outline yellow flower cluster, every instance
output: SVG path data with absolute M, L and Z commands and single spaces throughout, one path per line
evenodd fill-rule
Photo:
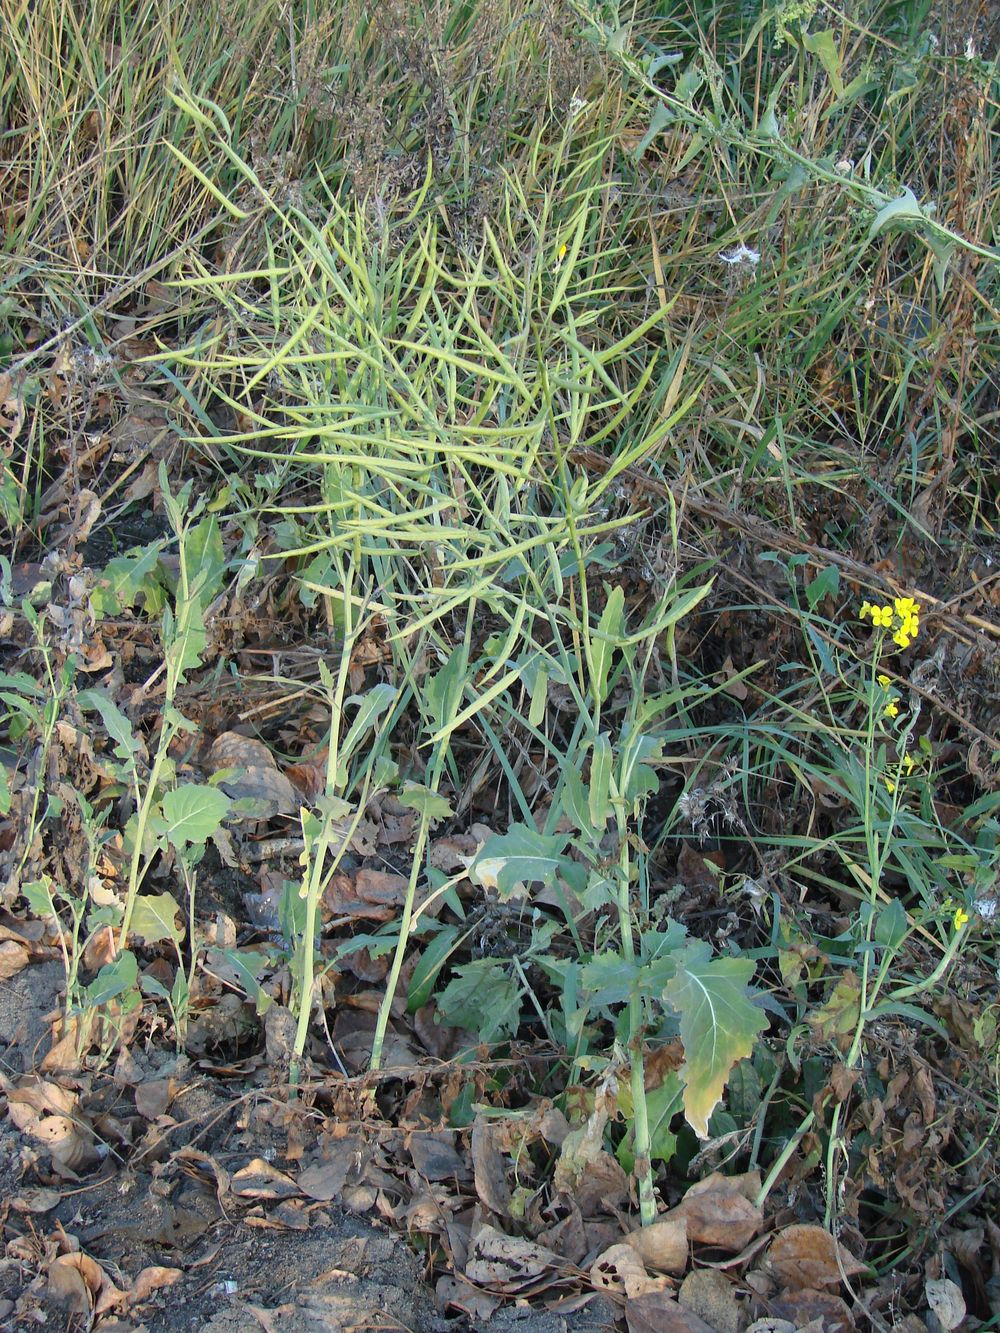
M 887 693 L 887 698 L 883 708 L 883 715 L 895 719 L 899 714 L 898 694 L 892 693 Z M 877 677 L 878 684 L 884 690 L 888 692 L 892 683 L 890 677 L 880 673 Z
M 900 762 L 900 771 L 904 776 L 909 777 L 912 773 L 918 762 L 908 750 L 903 756 Z M 896 783 L 888 777 L 884 777 L 885 786 L 890 795 L 894 794 L 896 790 Z
M 860 611 L 861 618 L 870 617 L 874 626 L 893 631 L 892 640 L 902 649 L 908 648 L 919 632 L 919 606 L 913 598 L 903 597 L 882 605 L 872 604 L 867 601 L 863 601 Z

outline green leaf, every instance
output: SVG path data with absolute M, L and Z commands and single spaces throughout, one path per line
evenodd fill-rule
M 423 785 L 408 781 L 398 795 L 399 803 L 415 810 L 432 820 L 446 818 L 453 814 L 452 807 L 445 797 Z
M 677 80 L 674 89 L 674 95 L 678 100 L 691 104 L 695 95 L 701 87 L 705 80 L 705 76 L 698 64 L 697 60 L 693 60 L 683 72 Z
M 424 689 L 424 701 L 434 725 L 433 731 L 440 731 L 445 729 L 458 711 L 461 704 L 467 666 L 465 648 L 460 645 L 454 649 L 447 662 L 427 683 Z
M 135 755 L 139 747 L 128 719 L 108 695 L 96 689 L 88 689 L 80 692 L 76 700 L 84 710 L 97 710 L 109 736 L 115 744 L 114 751 L 117 757 L 127 761 Z
M 934 256 L 933 270 L 936 284 L 939 294 L 943 296 L 947 290 L 948 282 L 948 268 L 956 247 L 954 243 L 939 236 L 931 235 L 926 239 Z
M 592 828 L 596 834 L 602 835 L 611 812 L 610 793 L 612 770 L 614 760 L 609 733 L 603 732 L 594 739 L 591 760 L 589 798 L 588 805 Z
M 751 1002 L 754 992 L 749 984 L 756 965 L 750 960 L 738 958 L 713 958 L 708 943 L 693 940 L 678 957 L 676 974 L 663 991 L 663 999 L 680 1016 L 680 1033 L 686 1057 L 681 1073 L 685 1080 L 684 1103 L 686 1118 L 700 1138 L 708 1137 L 708 1120 L 719 1101 L 734 1063 L 752 1054 L 756 1036 L 768 1026 L 767 1016 Z
M 592 685 L 596 698 L 602 703 L 606 698 L 608 691 L 608 680 L 613 654 L 621 644 L 623 634 L 624 612 L 624 590 L 619 584 L 610 591 L 595 634 L 591 638 L 591 653 L 594 677 Z
M 760 1078 L 752 1062 L 748 1059 L 742 1059 L 735 1065 L 728 1080 L 727 1107 L 739 1126 L 745 1126 L 750 1124 L 760 1105 L 762 1090 Z
M 491 959 L 480 959 L 456 968 L 456 974 L 437 1000 L 440 1020 L 452 1026 L 467 1028 L 476 1033 L 484 1043 L 515 1035 L 520 1022 L 521 1002 L 521 987 L 502 962 Z
M 528 719 L 529 727 L 538 728 L 544 719 L 548 694 L 548 674 L 545 666 L 540 666 L 534 673 L 529 686 L 530 701 Z
M 144 596 L 144 609 L 147 614 L 157 615 L 163 607 L 164 592 L 159 573 L 159 556 L 166 542 L 159 540 L 143 548 L 112 559 L 104 569 L 97 584 L 90 594 L 91 607 L 96 616 L 116 616 L 134 607 L 140 595 Z
M 875 921 L 874 936 L 876 943 L 890 950 L 898 949 L 909 933 L 909 923 L 906 911 L 899 899 L 893 899 L 890 903 L 879 911 Z
M 470 867 L 469 874 L 473 882 L 488 888 L 496 888 L 502 900 L 525 891 L 527 884 L 538 883 L 548 886 L 554 883 L 556 872 L 563 860 L 562 853 L 567 839 L 565 835 L 544 835 L 526 825 L 513 824 L 506 835 L 494 835 L 487 840 Z
M 594 831 L 590 818 L 587 793 L 577 767 L 567 763 L 563 770 L 560 809 L 571 819 L 578 830 L 589 835 L 589 840 L 594 840 Z
M 638 978 L 638 966 L 634 963 L 628 963 L 620 954 L 610 951 L 594 956 L 581 970 L 581 987 L 588 994 L 591 1004 L 599 1006 L 623 1004 L 629 999 Z
M 390 708 L 397 696 L 397 690 L 387 683 L 380 683 L 362 696 L 352 696 L 344 704 L 357 703 L 358 708 L 351 725 L 339 748 L 336 780 L 339 788 L 345 787 L 348 780 L 348 762 L 363 738 L 376 724 L 380 716 Z
M 34 916 L 42 920 L 54 914 L 54 904 L 51 890 L 52 882 L 47 875 L 44 880 L 30 882 L 21 886 L 21 892 Z
M 240 950 L 231 948 L 220 952 L 222 960 L 232 968 L 236 981 L 242 988 L 247 997 L 257 1005 L 258 1016 L 271 1004 L 271 998 L 262 991 L 259 982 L 259 976 L 270 963 L 269 955 L 250 949 Z M 211 964 L 211 952 L 208 959 Z M 265 1003 L 262 1008 L 262 999 Z
M 890 998 L 886 1001 L 877 1005 L 867 1013 L 866 1018 L 871 1019 L 882 1017 L 903 1017 L 911 1021 L 923 1024 L 929 1027 L 938 1035 L 946 1040 L 951 1040 L 951 1035 L 948 1031 L 939 1021 L 926 1011 L 915 1005 L 894 1001 Z
M 165 985 L 154 976 L 150 975 L 144 975 L 139 982 L 142 993 L 148 996 L 169 1001 L 171 997 L 171 993 L 167 989 Z
M 224 550 L 218 520 L 213 514 L 202 520 L 187 533 L 181 544 L 181 555 L 190 595 L 198 599 L 202 607 L 206 607 L 221 589 L 225 564 Z
M 166 940 L 179 944 L 184 936 L 184 928 L 178 927 L 176 919 L 182 910 L 170 892 L 157 895 L 141 895 L 136 898 L 130 928 L 131 933 L 143 939 L 146 945 Z
M 839 570 L 835 565 L 825 566 L 813 580 L 806 585 L 805 592 L 810 609 L 815 610 L 818 604 L 828 595 L 835 597 L 839 590 L 840 581 Z
M 835 39 L 833 31 L 828 29 L 817 33 L 803 33 L 802 40 L 804 48 L 811 53 L 817 55 L 830 81 L 831 86 L 837 99 L 841 99 L 846 94 L 842 76 L 842 63 Z
M 0 673 L 0 688 L 13 691 L 20 694 L 29 695 L 39 699 L 43 698 L 45 694 L 41 686 L 33 677 L 23 672 L 16 672 L 12 673 Z
M 104 1004 L 135 987 L 138 973 L 137 961 L 132 951 L 124 951 L 114 961 L 103 966 L 94 980 L 83 991 L 84 1003 L 89 1006 L 98 1007 Z
M 456 940 L 460 932 L 460 927 L 452 924 L 441 929 L 428 944 L 415 964 L 408 989 L 407 1012 L 411 1014 L 426 1004 L 432 993 L 435 982 L 443 966 L 454 949 Z
M 670 1071 L 661 1085 L 646 1094 L 647 1114 L 650 1130 L 650 1156 L 652 1160 L 670 1161 L 676 1153 L 677 1135 L 671 1131 L 670 1126 L 675 1114 L 681 1110 L 683 1101 L 683 1081 L 678 1071 Z
M 880 208 L 869 229 L 868 240 L 870 242 L 887 227 L 909 221 L 927 221 L 927 215 L 911 190 L 906 186 L 901 195 Z
M 231 799 L 218 788 L 202 784 L 186 783 L 165 794 L 161 802 L 162 820 L 156 821 L 157 832 L 161 834 L 179 851 L 189 844 L 203 845 L 219 828 L 231 805 Z
M 638 162 L 654 139 L 677 119 L 667 104 L 658 100 L 649 119 L 649 127 L 632 153 L 633 158 Z
M 683 1093 L 683 1081 L 677 1071 L 668 1071 L 660 1085 L 646 1092 L 646 1109 L 650 1139 L 650 1156 L 651 1160 L 670 1161 L 675 1155 L 678 1137 L 670 1128 L 674 1116 L 682 1109 Z M 630 1132 L 622 1140 L 616 1154 L 620 1164 L 626 1172 L 631 1173 L 635 1167 L 634 1144 L 634 1133 Z M 620 1086 L 618 1101 L 619 1108 L 629 1121 L 633 1119 L 631 1088 L 625 1083 Z

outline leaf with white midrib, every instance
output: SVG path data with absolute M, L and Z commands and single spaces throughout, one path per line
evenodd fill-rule
M 664 999 L 680 1017 L 680 1033 L 685 1052 L 685 1063 L 681 1072 L 685 1080 L 684 1103 L 686 1118 L 701 1138 L 707 1137 L 709 1118 L 720 1100 L 728 1077 L 736 1061 L 751 1055 L 757 1035 L 769 1024 L 766 1015 L 753 1002 L 754 991 L 749 984 L 755 968 L 752 961 L 740 958 L 713 958 L 708 943 L 694 940 L 677 959 L 677 971 L 663 992 Z

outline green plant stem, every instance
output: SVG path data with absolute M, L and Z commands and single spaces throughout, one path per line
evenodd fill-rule
M 656 1218 L 656 1204 L 653 1186 L 648 1111 L 645 1094 L 644 1062 L 642 1045 L 644 1029 L 642 997 L 635 992 L 630 998 L 628 1007 L 635 1170 L 638 1186 L 641 1225 L 650 1225 Z M 619 844 L 619 865 L 617 903 L 623 957 L 630 966 L 635 963 L 635 947 L 631 915 L 629 850 L 627 820 L 624 800 L 617 791 L 612 796 L 616 812 Z
M 371 1050 L 370 1067 L 372 1071 L 380 1069 L 386 1032 L 407 947 L 412 919 L 417 884 L 422 866 L 423 853 L 428 831 L 429 818 L 426 809 L 421 815 L 400 923 L 399 934 L 386 984 L 384 996 L 380 1005 Z
M 143 846 L 150 816 L 157 797 L 160 777 L 167 754 L 167 746 L 173 734 L 165 718 L 161 726 L 160 738 L 148 778 L 145 790 L 137 804 L 135 840 L 130 861 L 128 881 L 126 888 L 126 899 L 120 930 L 120 949 L 126 948 L 128 936 L 142 875 L 139 870 L 143 869 Z M 138 788 L 138 776 L 135 782 Z
M 799 1125 L 771 1166 L 754 1201 L 757 1208 L 762 1208 L 771 1190 L 797 1147 L 816 1119 L 816 1110 L 811 1110 Z
M 324 813 L 320 831 L 312 846 L 303 895 L 306 900 L 306 914 L 301 943 L 301 981 L 297 1021 L 288 1081 L 293 1088 L 299 1084 L 302 1057 L 307 1039 L 315 980 L 315 927 L 319 901 L 327 877 L 324 873 L 326 856 L 332 842 L 332 826 L 336 816 L 331 808 Z M 331 718 L 325 786 L 327 799 L 332 802 L 336 797 L 340 749 L 340 730 L 349 675 L 350 662 L 357 631 L 352 625 L 352 608 L 350 595 L 344 597 L 345 633 L 336 678 L 326 672 L 327 692 Z M 361 818 L 364 802 L 359 800 L 350 829 L 342 836 L 341 851 L 346 847 Z M 348 589 L 354 584 L 345 579 L 343 586 Z

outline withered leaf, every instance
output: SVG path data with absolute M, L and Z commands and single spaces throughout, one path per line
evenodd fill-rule
M 454 1147 L 454 1131 L 441 1131 L 413 1133 L 409 1136 L 407 1144 L 414 1167 L 426 1180 L 434 1182 L 452 1179 L 464 1179 L 467 1175 L 466 1159 Z
M 627 1177 L 620 1165 L 603 1147 L 603 1133 L 609 1117 L 607 1106 L 599 1101 L 585 1123 L 565 1136 L 555 1168 L 553 1180 L 556 1189 L 571 1196 L 584 1216 L 603 1205 L 609 1211 L 624 1200 L 628 1191 Z
M 134 1280 L 127 1294 L 129 1303 L 137 1304 L 146 1300 L 155 1290 L 172 1285 L 183 1276 L 183 1270 L 178 1268 L 153 1265 L 141 1270 Z
M 854 971 L 844 971 L 840 976 L 827 1000 L 820 1006 L 808 1014 L 807 1019 L 817 1039 L 825 1041 L 835 1040 L 843 1047 L 856 1028 L 860 1010 L 860 980 Z
M 356 1153 L 352 1144 L 344 1141 L 342 1147 L 333 1157 L 304 1169 L 298 1176 L 298 1185 L 301 1192 L 311 1199 L 324 1202 L 332 1200 L 340 1196 L 353 1166 Z
M 460 1311 L 478 1322 L 486 1323 L 502 1303 L 501 1298 L 489 1294 L 460 1277 L 444 1276 L 438 1280 L 435 1290 L 439 1306 L 445 1313 L 452 1308 Z
M 687 1275 L 679 1290 L 677 1298 L 681 1306 L 700 1317 L 719 1333 L 740 1333 L 743 1321 L 742 1312 L 733 1284 L 719 1271 L 711 1269 L 696 1269 Z
M 625 1310 L 628 1333 L 715 1333 L 710 1326 L 692 1312 L 684 1309 L 667 1291 L 652 1291 L 627 1300 Z
M 1 940 L 0 945 L 0 982 L 5 982 L 22 970 L 27 965 L 30 956 L 28 950 L 24 945 L 12 940 Z
M 50 1211 L 61 1201 L 62 1195 L 56 1190 L 38 1187 L 26 1189 L 10 1200 L 10 1205 L 15 1211 L 36 1214 L 43 1214 Z
M 646 1266 L 664 1272 L 680 1274 L 685 1271 L 689 1257 L 687 1223 L 686 1216 L 680 1215 L 661 1219 L 645 1227 L 640 1227 L 626 1235 L 625 1242 L 634 1248 Z
M 289 1176 L 275 1168 L 263 1159 L 257 1157 L 231 1177 L 230 1186 L 232 1192 L 240 1196 L 250 1198 L 276 1199 L 292 1197 L 299 1193 L 298 1187 Z
M 817 1322 L 823 1333 L 853 1333 L 855 1323 L 848 1305 L 837 1295 L 829 1291 L 819 1291 L 809 1288 L 801 1290 L 791 1290 L 772 1300 L 772 1311 L 777 1317 L 791 1320 L 797 1329 Z
M 509 1236 L 490 1226 L 483 1224 L 470 1240 L 465 1275 L 471 1282 L 508 1294 L 516 1294 L 547 1273 L 558 1271 L 563 1263 L 553 1251 L 518 1237 Z
M 850 1277 L 866 1271 L 865 1265 L 856 1260 L 828 1231 L 818 1225 L 798 1224 L 787 1227 L 773 1239 L 766 1258 L 768 1269 L 780 1284 L 792 1290 L 827 1287 L 839 1285 L 843 1276 Z
M 297 812 L 301 803 L 300 795 L 286 776 L 278 770 L 274 757 L 264 742 L 228 730 L 218 736 L 212 746 L 207 759 L 207 770 L 213 774 L 228 770 L 235 770 L 220 782 L 221 789 L 234 799 L 248 799 L 261 802 L 264 806 L 266 815 L 291 815 Z
M 611 1246 L 600 1255 L 590 1268 L 590 1281 L 595 1290 L 617 1292 L 629 1297 L 637 1297 L 651 1291 L 665 1290 L 666 1278 L 650 1278 L 638 1253 L 631 1245 L 620 1243 Z
M 929 1307 L 945 1330 L 954 1330 L 966 1317 L 966 1303 L 960 1287 L 950 1279 L 928 1279 L 925 1289 Z
M 477 1116 L 471 1135 L 471 1147 L 476 1189 L 479 1198 L 491 1211 L 502 1217 L 508 1217 L 511 1195 L 506 1176 L 506 1163 L 499 1145 L 499 1136 L 495 1125 L 481 1116 Z
M 154 1120 L 165 1113 L 173 1098 L 176 1088 L 176 1080 L 168 1078 L 143 1083 L 136 1087 L 134 1096 L 136 1108 L 139 1114 L 150 1120 Z
M 763 1218 L 760 1210 L 745 1197 L 746 1177 L 725 1177 L 714 1173 L 690 1188 L 681 1203 L 665 1215 L 667 1219 L 685 1217 L 689 1241 L 735 1252 L 743 1249 L 763 1227 Z M 754 1172 L 753 1178 L 759 1187 L 759 1179 Z
M 378 921 L 390 920 L 404 901 L 408 885 L 404 877 L 392 873 L 362 868 L 353 875 L 339 873 L 334 875 L 323 896 L 324 908 L 335 916 L 357 917 Z

